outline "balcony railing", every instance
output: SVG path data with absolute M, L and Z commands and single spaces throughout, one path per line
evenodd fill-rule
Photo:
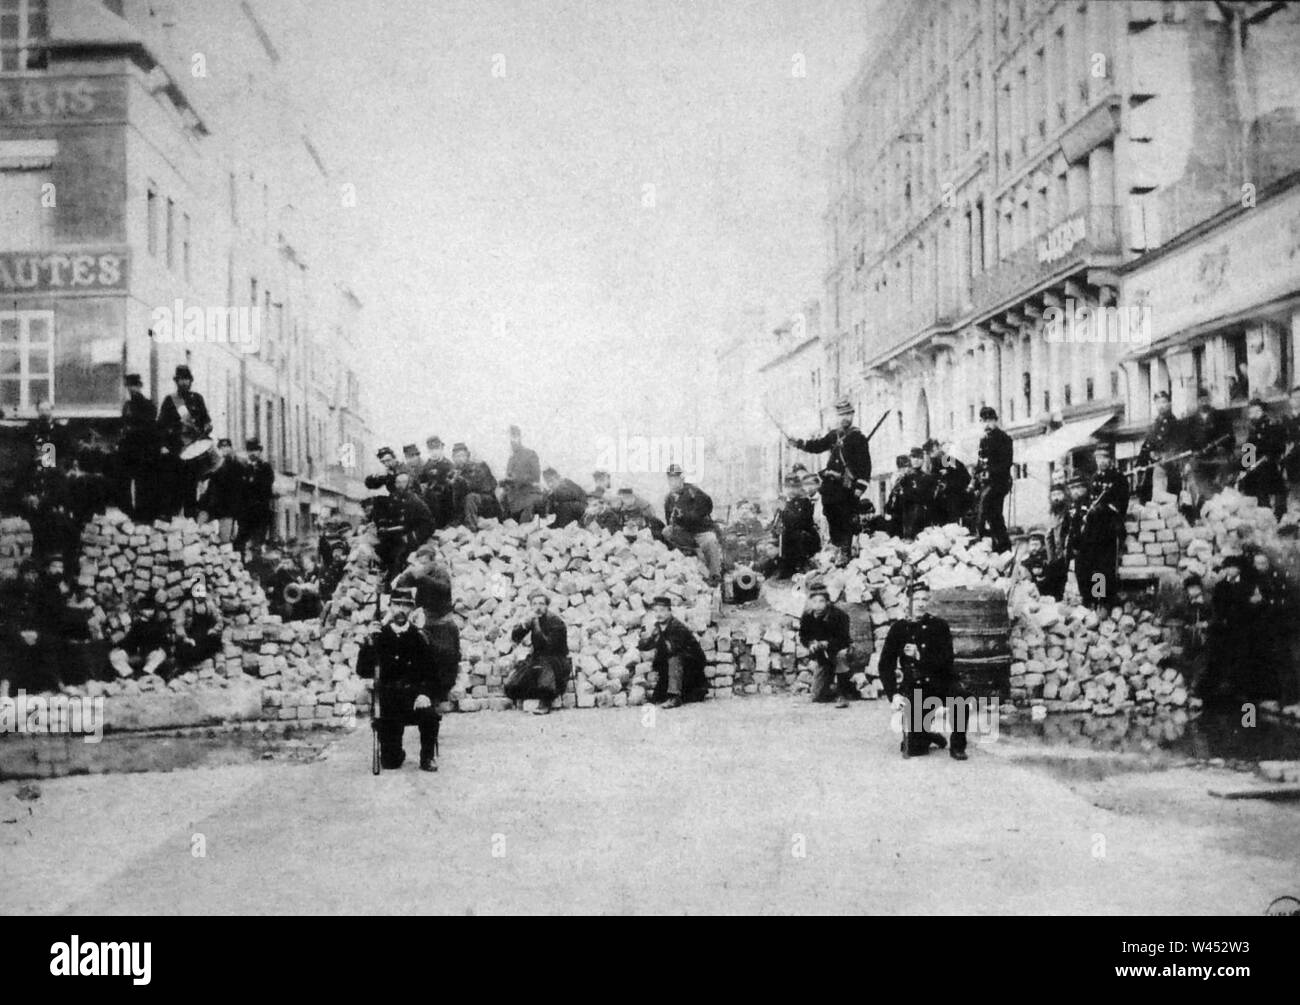
M 972 301 L 977 310 L 998 304 L 1044 279 L 1067 268 L 1091 260 L 1094 256 L 1119 254 L 1121 247 L 1120 207 L 1105 205 L 1088 207 L 1067 215 L 1064 220 L 1040 232 L 982 274 L 973 279 L 971 289 Z

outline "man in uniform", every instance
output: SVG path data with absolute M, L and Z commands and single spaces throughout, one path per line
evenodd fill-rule
M 1087 606 L 1108 607 L 1117 594 L 1119 561 L 1124 538 L 1124 525 L 1130 493 L 1128 480 L 1115 469 L 1111 447 L 1099 445 L 1094 452 L 1097 469 L 1089 485 L 1089 503 L 1082 520 L 1079 544 L 1075 558 L 1075 575 L 1082 602 Z
M 774 521 L 773 533 L 777 554 L 759 570 L 780 579 L 789 579 L 796 573 L 803 571 L 820 549 L 821 542 L 815 521 L 813 502 L 805 493 L 801 480 L 798 475 L 792 474 L 785 478 L 785 499 Z
M 223 620 L 219 608 L 208 598 L 206 583 L 201 577 L 196 577 L 191 585 L 189 598 L 177 608 L 174 617 L 175 654 L 178 672 L 185 672 L 205 660 L 214 658 L 221 653 Z
M 1180 425 L 1172 412 L 1169 391 L 1160 390 L 1154 396 L 1156 413 L 1137 458 L 1138 465 L 1157 464 L 1154 468 L 1143 473 L 1140 490 L 1141 502 L 1150 502 L 1153 491 L 1161 490 L 1176 496 L 1181 492 L 1182 483 L 1179 462 L 1159 463 L 1163 457 L 1179 452 L 1182 448 Z
M 197 478 L 195 469 L 181 460 L 182 451 L 197 440 L 209 437 L 212 430 L 212 422 L 202 395 L 192 389 L 194 377 L 188 366 L 180 364 L 173 373 L 176 391 L 165 398 L 158 411 L 158 429 L 162 442 L 163 463 L 163 481 L 171 487 L 170 499 L 166 509 L 167 514 L 183 513 L 192 517 L 197 511 Z
M 519 661 L 504 688 L 505 696 L 518 705 L 529 699 L 536 699 L 539 703 L 533 714 L 544 715 L 551 711 L 552 702 L 563 694 L 569 678 L 571 669 L 565 621 L 549 611 L 550 597 L 544 590 L 533 590 L 529 597 L 532 614 L 530 619 L 515 626 L 511 632 L 511 639 L 516 645 L 528 636 L 532 648 L 530 654 Z
M 547 489 L 545 499 L 545 508 L 547 513 L 555 517 L 553 526 L 559 528 L 580 521 L 587 505 L 587 494 L 579 485 L 570 479 L 562 478 L 556 469 L 548 467 L 543 473 Z
M 395 452 L 391 447 L 385 446 L 377 450 L 376 457 L 384 467 L 383 473 L 367 475 L 364 479 L 365 488 L 373 490 L 386 489 L 391 495 L 397 474 L 409 470 L 398 460 Z
M 800 617 L 799 634 L 800 643 L 807 648 L 816 665 L 810 698 L 814 703 L 829 702 L 833 690 L 836 708 L 847 708 L 852 687 L 850 667 L 848 661 L 852 644 L 851 624 L 848 615 L 841 609 L 830 602 L 828 590 L 823 583 L 816 582 L 809 587 L 805 610 Z
M 433 532 L 433 519 L 427 507 L 411 488 L 411 474 L 403 470 L 396 476 L 386 523 L 378 528 L 380 539 L 379 557 L 386 567 L 385 579 L 390 582 L 406 567 L 408 557 L 429 539 Z
M 1040 592 L 1058 599 L 1063 599 L 1070 559 L 1070 505 L 1066 485 L 1055 481 L 1049 491 L 1049 507 L 1050 523 L 1046 536 L 1046 574 Z
M 1288 488 L 1288 503 L 1300 508 L 1300 385 L 1292 389 L 1290 396 L 1290 416 L 1285 422 L 1287 443 L 1281 462 Z
M 454 513 L 472 531 L 477 531 L 479 518 L 499 518 L 501 514 L 495 495 L 497 484 L 489 466 L 484 462 L 471 459 L 470 451 L 464 443 L 456 443 L 453 448 L 452 458 L 455 469 L 452 480 Z
M 232 541 L 236 521 L 240 519 L 244 503 L 245 482 L 241 462 L 234 456 L 232 441 L 228 438 L 220 438 L 218 442 L 218 465 L 208 476 L 207 487 L 200 501 L 201 517 L 217 521 L 219 530 L 219 542 L 224 543 Z
M 839 551 L 839 564 L 846 564 L 850 558 L 855 535 L 859 493 L 870 485 L 871 463 L 868 438 L 853 424 L 854 410 L 848 398 L 841 398 L 835 405 L 840 427 L 814 439 L 789 439 L 789 443 L 797 449 L 814 454 L 830 451 L 830 456 L 823 474 L 820 490 L 823 511 L 828 524 L 831 542 Z
M 621 529 L 626 533 L 634 534 L 645 528 L 650 529 L 653 539 L 663 542 L 664 536 L 665 524 L 655 513 L 651 503 L 637 495 L 630 486 L 622 486 L 618 491 L 616 499 L 617 507 L 614 511 L 621 522 Z
M 234 543 L 236 550 L 243 554 L 246 547 L 251 544 L 255 550 L 260 550 L 264 545 L 273 522 L 274 500 L 274 472 L 271 466 L 262 456 L 262 444 L 254 437 L 246 441 L 246 459 L 238 468 L 242 483 L 241 507 L 238 516 L 238 532 Z
M 965 697 L 955 671 L 951 631 L 946 621 L 925 611 L 918 582 L 911 577 L 907 588 L 912 595 L 912 615 L 895 621 L 886 635 L 879 664 L 879 674 L 882 690 L 902 719 L 901 751 L 904 758 L 928 754 L 931 745 L 941 748 L 948 746 L 952 759 L 967 760 L 966 716 L 970 706 L 959 707 Z M 925 706 L 930 698 L 942 700 L 952 719 L 950 723 L 951 742 L 946 741 L 942 735 L 925 727 L 932 724 L 926 718 L 933 713 Z M 918 604 L 923 608 L 920 614 L 915 611 Z
M 706 658 L 698 640 L 686 625 L 672 615 L 672 598 L 663 595 L 655 597 L 652 603 L 653 623 L 650 629 L 638 639 L 637 650 L 654 652 L 652 668 L 657 673 L 657 682 L 650 702 L 659 703 L 663 709 L 677 708 L 685 702 L 701 700 L 708 694 L 708 682 L 705 672 Z
M 1202 386 L 1198 391 L 1196 412 L 1184 419 L 1182 424 L 1186 448 L 1197 452 L 1189 461 L 1191 497 L 1187 505 L 1199 512 L 1199 506 L 1206 499 L 1214 496 L 1220 489 L 1224 475 L 1231 469 L 1235 443 L 1231 421 L 1226 414 L 1212 407 L 1210 391 Z
M 122 427 L 117 449 L 116 480 L 118 506 L 134 520 L 143 523 L 151 522 L 158 514 L 157 468 L 159 451 L 156 408 L 151 400 L 143 394 L 143 383 L 139 374 L 131 373 L 123 378 L 126 397 L 122 407 Z
M 609 493 L 611 486 L 611 477 L 609 472 L 599 469 L 593 472 L 593 477 L 594 487 L 589 496 L 599 496 L 604 497 Z
M 997 412 L 992 408 L 984 405 L 979 414 L 986 432 L 979 442 L 977 473 L 978 491 L 977 536 L 990 538 L 995 552 L 1007 551 L 1011 546 L 1003 512 L 1004 502 L 1012 487 L 1013 447 L 1011 437 L 999 428 Z
M 896 510 L 898 514 L 898 533 L 901 538 L 912 540 L 929 524 L 930 505 L 935 495 L 935 483 L 933 477 L 924 471 L 924 451 L 918 447 L 909 452 L 909 468 L 903 475 L 897 487 Z
M 934 509 L 932 521 L 935 525 L 959 524 L 965 519 L 970 506 L 969 493 L 971 479 L 968 469 L 960 460 L 950 454 L 942 443 L 936 440 L 930 440 L 927 445 L 931 463 L 931 474 L 934 480 Z
M 372 679 L 379 673 L 375 693 L 379 717 L 377 725 L 381 764 L 386 770 L 396 770 L 404 764 L 403 734 L 407 725 L 417 725 L 420 738 L 419 767 L 425 771 L 437 771 L 436 755 L 440 721 L 437 705 L 451 691 L 442 673 L 446 667 L 437 663 L 425 637 L 412 621 L 415 599 L 413 590 L 395 589 L 390 597 L 388 612 L 381 626 L 374 627 L 360 648 L 357 666 L 358 677 Z
M 436 529 L 442 529 L 450 525 L 455 516 L 452 504 L 451 479 L 454 473 L 454 464 L 444 456 L 444 444 L 438 436 L 431 436 L 426 441 L 428 456 L 417 475 L 419 490 L 434 519 Z
M 666 472 L 669 488 L 663 505 L 668 527 L 664 535 L 668 542 L 680 548 L 693 544 L 707 570 L 710 584 L 716 586 L 721 580 L 722 552 L 712 515 L 713 503 L 711 497 L 697 487 L 685 481 L 682 468 L 677 464 L 671 464 Z
M 1019 562 L 1019 572 L 1018 579 L 1028 579 L 1041 594 L 1049 594 L 1048 587 L 1051 580 L 1051 572 L 1046 549 L 1045 533 L 1035 531 L 1026 536 L 1026 552 Z
M 1247 410 L 1249 421 L 1248 442 L 1242 447 L 1241 470 L 1237 484 L 1242 493 L 1254 497 L 1260 506 L 1270 506 L 1279 519 L 1286 513 L 1286 489 L 1280 462 L 1286 450 L 1286 430 L 1281 423 L 1268 414 L 1263 401 L 1257 398 L 1249 402 Z
M 130 627 L 125 636 L 109 653 L 110 667 L 118 677 L 129 677 L 137 674 L 166 676 L 172 644 L 171 624 L 150 593 L 144 593 L 137 603 Z
M 513 519 L 520 523 L 531 521 L 542 501 L 542 494 L 537 484 L 541 479 L 540 463 L 536 452 L 523 446 L 520 428 L 512 425 L 509 429 L 511 452 L 508 460 L 501 501 L 505 516 Z
M 36 465 L 66 467 L 70 459 L 70 440 L 66 426 L 53 418 L 52 403 L 47 399 L 40 399 L 37 404 L 38 417 L 27 424 L 25 432 L 30 447 L 32 462 Z

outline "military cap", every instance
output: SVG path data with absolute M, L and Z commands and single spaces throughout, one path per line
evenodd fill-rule
M 1163 400 L 1167 401 L 1170 400 L 1170 395 L 1168 391 L 1160 390 L 1155 393 L 1154 400 L 1158 401 Z
M 426 438 L 426 447 L 433 449 L 434 448 L 440 449 L 444 446 L 443 442 L 437 435 Z
M 597 469 L 592 474 L 593 480 L 599 480 L 603 479 L 608 480 L 610 477 L 609 472 L 601 469 Z
M 855 410 L 853 405 L 849 398 L 843 397 L 836 401 L 834 406 L 836 413 L 841 415 L 848 414 L 853 414 Z
M 683 476 L 683 470 L 679 464 L 673 463 L 667 469 L 666 474 L 671 477 L 674 476 Z
M 808 587 L 807 594 L 810 597 L 820 595 L 829 599 L 829 592 L 824 583 L 818 581 L 813 583 Z
M 418 446 L 414 444 L 408 444 L 403 446 L 403 452 L 405 456 L 419 456 L 419 451 Z
M 1092 452 L 1096 455 L 1100 454 L 1113 457 L 1114 453 L 1113 447 L 1109 444 L 1103 443 L 1099 443 L 1094 446 Z
M 627 486 L 623 486 L 618 489 L 618 495 L 627 495 L 629 496 L 634 495 L 634 491 L 631 487 Z
M 911 457 L 924 457 L 925 455 L 923 448 L 919 447 L 912 447 L 909 453 Z
M 143 387 L 142 377 L 137 373 L 130 373 L 125 375 L 124 380 L 125 387 Z
M 511 436 L 522 436 L 520 428 L 516 425 L 511 425 L 508 431 Z
M 652 607 L 666 607 L 671 608 L 673 605 L 672 599 L 665 595 L 658 595 L 653 598 L 652 603 Z
M 1195 574 L 1191 574 L 1184 579 L 1182 585 L 1184 589 L 1188 589 L 1194 586 L 1203 587 L 1203 581 L 1200 575 Z
M 1088 483 L 1087 479 L 1082 475 L 1073 475 L 1068 481 L 1068 487 L 1072 488 L 1077 486 L 1086 487 Z
M 416 602 L 416 590 L 413 588 L 392 588 L 390 595 L 390 603 L 394 603 L 414 606 Z
M 246 440 L 245 445 L 245 450 L 251 452 L 262 451 L 262 445 L 257 438 L 251 438 Z
M 456 453 L 460 452 L 469 453 L 468 447 L 462 442 L 458 442 L 453 445 L 452 452 Z
M 998 417 L 996 410 L 989 406 L 984 406 L 980 409 L 979 418 L 982 421 L 996 421 Z
M 796 474 L 793 473 L 786 476 L 783 483 L 788 487 L 801 486 L 802 482 L 801 478 Z
M 387 456 L 397 457 L 395 452 L 391 447 L 385 446 L 379 449 L 376 454 L 377 459 L 382 459 Z
M 217 440 L 217 447 L 229 447 L 233 446 L 232 439 L 224 437 Z
M 910 466 L 910 460 L 907 454 L 896 455 L 896 467 L 903 468 Z

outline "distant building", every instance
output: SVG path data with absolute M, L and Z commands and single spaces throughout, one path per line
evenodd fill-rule
M 41 397 L 50 399 L 57 417 L 102 423 L 119 414 L 123 374 L 138 371 L 155 401 L 171 391 L 174 366 L 188 363 L 213 415 L 216 436 L 260 437 L 277 474 L 279 534 L 296 536 L 332 512 L 356 512 L 371 438 L 356 372 L 363 307 L 330 257 L 331 224 L 345 209 L 340 189 L 285 96 L 275 46 L 249 3 L 184 4 L 158 0 L 22 0 L 0 14 L 0 405 L 8 419 L 30 417 Z
M 1019 475 L 1009 514 L 1019 524 L 1042 519 L 1048 479 L 1102 434 L 1131 455 L 1151 415 L 1150 394 L 1174 380 L 1184 400 L 1193 382 L 1207 377 L 1227 396 L 1228 354 L 1244 354 L 1248 370 L 1252 344 L 1270 346 L 1278 387 L 1294 378 L 1291 318 L 1278 290 L 1258 291 L 1253 314 L 1232 320 L 1225 278 L 1239 269 L 1247 286 L 1275 278 L 1260 266 L 1250 277 L 1241 252 L 1221 266 L 1217 242 L 1200 231 L 1241 216 L 1238 242 L 1265 226 L 1254 218 L 1297 168 L 1296 120 L 1300 9 L 1277 4 L 1034 2 L 1023 0 L 925 0 L 911 4 L 897 29 L 847 90 L 826 221 L 830 255 L 825 291 L 827 361 L 834 391 L 896 407 L 873 444 L 887 458 L 932 437 L 952 441 L 970 458 L 977 440 L 979 407 L 993 405 L 1015 440 Z M 1240 208 L 1244 182 L 1260 179 L 1258 210 Z M 1231 346 L 1197 325 L 1237 326 Z M 1179 263 L 1159 247 L 1184 246 Z M 1274 237 L 1275 254 L 1286 256 L 1285 239 Z M 1286 203 L 1278 201 L 1279 225 L 1286 227 Z M 1289 269 L 1289 256 L 1268 269 Z
M 828 402 L 826 398 L 823 378 L 825 358 L 820 339 L 820 304 L 814 299 L 773 330 L 764 361 L 759 368 L 763 400 L 770 414 L 763 419 L 767 442 L 763 446 L 763 499 L 774 500 L 782 488 L 782 480 L 797 460 L 807 462 L 808 456 L 789 447 L 774 423 L 778 423 L 793 437 L 805 437 L 819 434 L 827 428 Z

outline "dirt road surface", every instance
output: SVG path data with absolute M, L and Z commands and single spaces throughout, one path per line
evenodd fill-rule
M 309 765 L 264 763 L 158 773 L 79 776 L 44 782 L 28 816 L 0 826 L 5 881 L 0 910 L 9 913 L 730 913 L 860 912 L 864 913 L 1259 914 L 1276 895 L 1300 893 L 1299 811 L 1293 806 L 1211 799 L 1205 792 L 1218 772 L 1184 769 L 1080 780 L 1016 762 L 1014 740 L 983 744 L 962 764 L 942 754 L 902 761 L 882 702 L 865 702 L 843 709 L 755 697 L 650 714 L 649 707 L 560 713 L 544 718 L 515 713 L 462 714 L 445 719 L 440 773 L 415 769 L 415 730 L 407 730 L 408 765 L 376 779 L 369 772 L 371 733 L 364 724 Z M 16 783 L 0 785 L 0 801 L 13 808 Z

